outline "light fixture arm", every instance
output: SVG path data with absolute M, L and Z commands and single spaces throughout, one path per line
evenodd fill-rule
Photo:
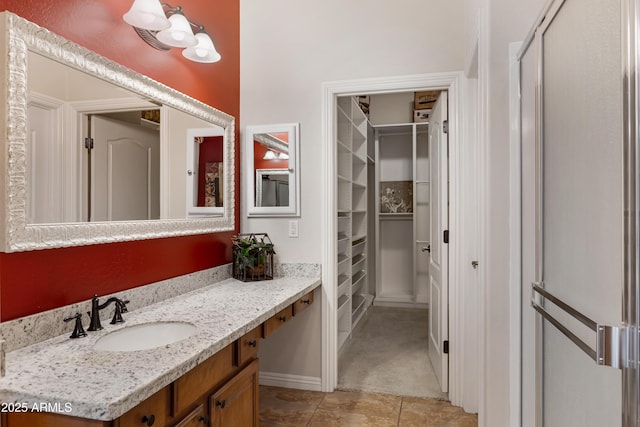
M 179 6 L 173 6 L 170 4 L 165 2 L 160 4 L 165 8 L 166 8 L 165 12 L 168 16 L 168 17 L 176 13 L 181 13 L 187 20 L 191 27 L 198 29 L 200 31 L 204 31 L 204 26 L 196 23 L 188 18 L 184 13 L 182 6 L 178 5 Z

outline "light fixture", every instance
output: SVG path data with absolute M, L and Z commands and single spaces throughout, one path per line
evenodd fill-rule
M 281 152 L 281 153 L 278 154 L 278 159 L 281 160 L 287 160 L 289 159 L 289 155 L 286 153 Z
M 124 21 L 135 27 L 153 31 L 159 31 L 169 28 L 171 24 L 167 18 L 162 6 L 158 0 L 135 0 L 129 11 L 123 15 Z
M 263 160 L 274 160 L 277 158 L 276 155 L 273 151 L 269 149 L 269 151 L 268 149 L 263 157 Z
M 172 6 L 167 3 L 162 3 L 158 0 L 135 0 L 131 8 L 123 17 L 126 22 L 133 26 L 138 35 L 150 45 L 159 50 L 169 50 L 173 47 L 185 48 L 182 53 L 185 58 L 199 63 L 212 63 L 220 60 L 221 56 L 215 49 L 213 42 L 202 26 L 191 21 L 185 16 L 181 6 Z M 192 28 L 198 29 L 194 36 Z
M 221 59 L 221 55 L 217 52 L 211 39 L 207 33 L 205 32 L 203 27 L 200 27 L 200 30 L 194 35 L 197 41 L 197 45 L 184 49 L 182 52 L 183 56 L 186 58 L 196 62 L 210 63 L 219 61 Z
M 194 46 L 198 43 L 191 28 L 191 25 L 184 15 L 180 6 L 179 5 L 170 17 L 169 16 L 170 27 L 157 33 L 156 38 L 164 44 L 174 47 L 180 47 L 185 48 Z

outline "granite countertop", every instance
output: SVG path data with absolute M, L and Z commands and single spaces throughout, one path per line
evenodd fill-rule
M 69 339 L 74 322 L 69 323 L 69 334 L 51 339 L 8 353 L 6 359 L 6 376 L 0 379 L 0 402 L 12 402 L 31 408 L 35 405 L 46 404 L 52 410 L 74 416 L 107 421 L 115 419 L 284 308 L 320 285 L 320 279 L 305 277 L 286 277 L 260 282 L 244 282 L 228 279 L 159 303 L 124 314 L 125 324 L 111 325 L 103 320 L 103 331 L 87 332 L 89 336 L 79 339 Z M 92 348 L 97 340 L 108 333 L 125 327 L 155 321 L 173 321 L 190 322 L 198 327 L 198 331 L 187 339 L 155 349 L 127 352 L 96 351 Z

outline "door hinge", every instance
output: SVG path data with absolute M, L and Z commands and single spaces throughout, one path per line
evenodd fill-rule
M 449 130 L 448 120 L 444 120 L 443 123 L 443 133 L 448 134 Z
M 86 149 L 91 150 L 94 148 L 94 142 L 93 138 L 89 137 L 87 137 L 86 139 L 85 137 L 84 144 Z
M 443 352 L 444 354 L 448 354 L 449 352 L 449 341 L 447 340 L 446 339 L 443 343 Z
M 449 230 L 444 230 L 443 235 L 443 242 L 446 244 L 450 243 L 449 242 Z

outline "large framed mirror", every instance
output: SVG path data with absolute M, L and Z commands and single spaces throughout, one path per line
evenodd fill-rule
M 299 149 L 299 125 L 295 123 L 247 126 L 245 132 L 245 156 L 247 193 L 247 216 L 299 216 L 300 207 Z
M 0 218 L 5 226 L 0 233 L 0 250 L 9 252 L 217 232 L 234 230 L 234 155 L 235 119 L 229 115 L 75 44 L 9 12 L 1 12 L 0 17 L 0 51 L 6 62 L 0 70 L 7 105 L 0 107 L 0 129 L 6 137 L 1 140 L 0 184 L 2 188 Z M 195 169 L 189 166 L 204 151 L 209 150 L 202 175 L 211 178 L 210 186 L 193 179 Z

